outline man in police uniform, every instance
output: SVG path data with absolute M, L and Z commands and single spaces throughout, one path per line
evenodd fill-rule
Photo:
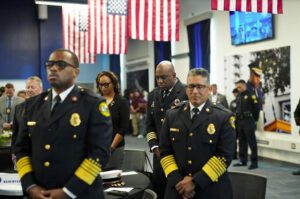
M 234 116 L 229 110 L 220 105 L 213 105 L 208 98 L 210 93 L 209 88 L 209 75 L 207 71 L 202 69 L 193 69 L 188 73 L 187 82 L 187 93 L 189 101 L 183 103 L 167 112 L 161 131 L 160 143 L 161 157 L 160 161 L 168 181 L 165 196 L 166 199 L 186 198 L 203 199 L 229 199 L 233 198 L 231 184 L 227 172 L 227 168 L 230 164 L 234 150 L 235 142 L 235 135 Z
M 111 142 L 112 130 L 110 115 L 104 99 L 97 97 L 87 90 L 78 88 L 75 84 L 76 79 L 80 72 L 78 60 L 77 56 L 71 51 L 63 49 L 58 49 L 51 53 L 49 59 L 45 64 L 47 71 L 48 80 L 53 88 L 43 94 L 30 98 L 25 102 L 24 125 L 21 125 L 13 151 L 17 157 L 17 167 L 23 189 L 32 198 L 54 198 L 59 199 L 70 198 L 87 199 L 104 198 L 101 179 L 98 174 L 108 161 L 109 155 L 109 150 Z
M 255 94 L 247 89 L 246 83 L 243 79 L 236 82 L 236 87 L 240 93 L 237 97 L 236 125 L 239 138 L 239 155 L 240 161 L 233 166 L 247 166 L 248 147 L 248 143 L 251 150 L 251 165 L 247 168 L 252 169 L 256 169 L 258 160 L 257 153 L 257 144 L 255 135 L 256 123 L 259 117 L 258 100 Z
M 248 65 L 250 70 L 250 76 L 248 81 L 247 82 L 247 90 L 249 90 L 249 92 L 255 94 L 257 98 L 258 106 L 259 111 L 261 111 L 263 107 L 263 93 L 261 81 L 262 70 L 260 66 L 259 62 L 253 62 Z
M 187 99 L 185 92 L 185 87 L 176 76 L 173 64 L 169 61 L 163 61 L 158 64 L 156 71 L 156 79 L 158 87 L 156 87 L 153 91 L 149 93 L 148 97 L 147 108 L 146 126 L 147 136 L 146 134 L 147 139 L 150 149 L 154 154 L 153 159 L 153 165 L 154 169 L 153 174 L 153 181 L 154 189 L 158 195 L 158 198 L 163 198 L 166 182 L 163 171 L 159 162 L 160 158 L 159 141 L 160 130 L 167 110 L 181 103 L 182 101 Z

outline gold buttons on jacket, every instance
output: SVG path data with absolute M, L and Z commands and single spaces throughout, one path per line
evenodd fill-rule
M 44 146 L 46 150 L 50 150 L 51 146 L 50 144 L 47 144 Z
M 188 150 L 191 151 L 192 149 L 192 147 L 188 147 Z
M 172 138 L 172 141 L 175 141 L 175 138 Z
M 213 141 L 211 140 L 209 140 L 209 143 L 213 143 Z
M 165 109 L 161 108 L 161 112 L 165 111 L 163 110 Z
M 193 133 L 189 133 L 189 136 L 192 137 L 193 135 Z
M 192 176 L 191 172 L 190 174 L 189 172 L 188 176 Z
M 192 161 L 190 160 L 188 160 L 188 164 L 191 165 L 192 163 Z
M 51 166 L 50 165 L 50 163 L 51 162 L 48 161 L 44 162 L 44 166 L 47 167 Z
M 73 134 L 73 139 L 76 139 L 77 138 L 77 134 Z
M 164 119 L 161 119 L 161 122 L 164 122 Z

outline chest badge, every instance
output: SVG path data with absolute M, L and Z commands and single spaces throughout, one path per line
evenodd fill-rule
M 105 102 L 101 102 L 99 105 L 99 111 L 103 116 L 108 117 L 110 116 L 110 112 L 108 107 L 106 103 Z
M 247 100 L 248 98 L 247 94 L 246 96 L 245 94 L 244 99 Z
M 73 113 L 71 116 L 70 120 L 70 124 L 75 127 L 79 126 L 81 123 L 80 115 L 77 113 Z
M 208 126 L 207 130 L 208 134 L 213 135 L 214 134 L 216 130 L 215 129 L 215 125 L 211 123 L 208 125 Z

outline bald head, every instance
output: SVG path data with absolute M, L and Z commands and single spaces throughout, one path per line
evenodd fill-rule
M 175 70 L 173 64 L 169 61 L 166 60 L 161 62 L 157 65 L 156 72 L 156 80 L 159 87 L 163 90 L 167 90 L 171 88 L 175 85 L 176 81 L 176 75 Z

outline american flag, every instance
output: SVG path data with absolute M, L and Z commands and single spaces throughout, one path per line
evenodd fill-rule
M 89 53 L 89 42 L 88 44 L 89 39 L 88 28 L 88 7 L 84 5 L 80 6 L 75 6 L 77 5 L 72 6 L 68 5 L 62 7 L 62 13 L 63 35 L 63 44 L 64 48 L 68 49 L 74 52 L 78 57 L 80 63 L 95 63 L 96 57 L 94 53 Z
M 266 13 L 280 14 L 283 13 L 282 0 L 211 0 L 211 9 L 214 10 L 235 11 L 253 12 Z
M 129 38 L 142 40 L 167 41 L 179 41 L 179 0 L 129 0 L 128 12 L 129 22 Z
M 90 26 L 89 35 L 89 49 L 91 53 L 108 54 L 123 54 L 127 53 L 127 4 L 127 0 L 89 0 L 89 28 Z

